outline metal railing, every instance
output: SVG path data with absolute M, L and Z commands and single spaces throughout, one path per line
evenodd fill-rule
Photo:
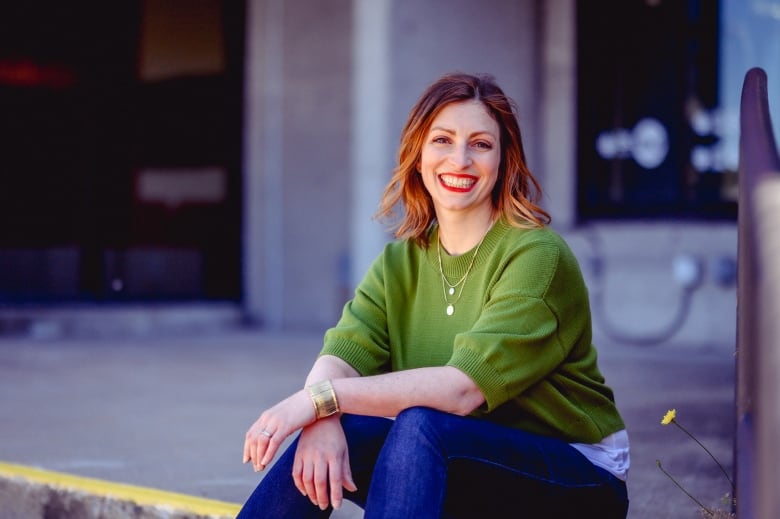
M 735 498 L 738 519 L 760 519 L 776 517 L 780 508 L 780 492 L 776 489 L 780 477 L 780 451 L 777 434 L 780 429 L 780 162 L 770 119 L 766 72 L 759 68 L 752 68 L 746 74 L 743 85 L 740 109 L 740 141 L 738 231 L 737 346 L 736 367 L 736 427 L 734 457 L 736 480 Z

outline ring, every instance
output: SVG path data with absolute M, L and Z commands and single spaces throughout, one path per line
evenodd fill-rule
M 270 439 L 272 437 L 272 433 L 264 429 L 260 431 L 260 435 L 261 434 L 265 436 Z

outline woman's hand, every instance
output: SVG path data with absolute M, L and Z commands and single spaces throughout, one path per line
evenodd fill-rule
M 246 432 L 243 456 L 243 464 L 252 461 L 255 471 L 263 470 L 273 459 L 283 441 L 291 434 L 297 430 L 315 421 L 316 417 L 312 403 L 309 396 L 305 390 L 300 390 L 262 413 L 258 419 Z
M 324 510 L 330 502 L 334 509 L 339 509 L 343 501 L 342 487 L 354 492 L 357 488 L 352 477 L 346 440 L 338 415 L 320 420 L 304 429 L 299 438 L 293 466 L 293 477 L 296 487 L 317 506 Z

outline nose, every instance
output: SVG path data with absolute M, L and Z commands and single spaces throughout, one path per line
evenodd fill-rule
M 459 169 L 463 169 L 471 165 L 472 161 L 469 150 L 467 146 L 452 146 L 449 156 L 449 160 L 453 166 Z

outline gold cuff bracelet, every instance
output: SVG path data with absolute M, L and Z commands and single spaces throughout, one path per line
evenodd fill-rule
M 320 419 L 340 412 L 334 388 L 330 380 L 325 380 L 311 385 L 307 387 L 311 399 L 314 407 L 316 418 Z

